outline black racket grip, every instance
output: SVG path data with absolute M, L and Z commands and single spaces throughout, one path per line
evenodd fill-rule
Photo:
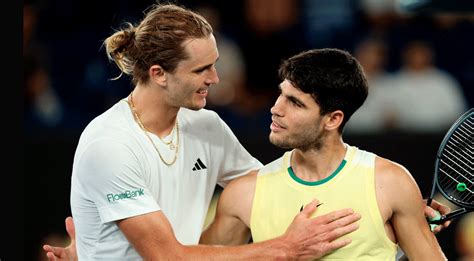
M 434 218 L 429 218 L 427 219 L 429 224 L 432 225 L 438 225 L 443 223 L 453 218 L 461 215 L 467 213 L 466 209 L 462 208 L 461 208 L 445 215 L 440 215 L 439 212 L 436 211 L 438 215 Z M 433 230 L 433 226 L 431 226 L 432 228 Z

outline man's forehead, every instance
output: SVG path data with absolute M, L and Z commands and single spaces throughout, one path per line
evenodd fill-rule
M 282 92 L 285 93 L 296 95 L 302 95 L 305 93 L 300 90 L 301 89 L 296 88 L 296 86 L 290 81 L 286 79 L 281 83 L 280 83 L 279 87 Z
M 299 100 L 311 103 L 312 102 L 316 103 L 315 102 L 310 93 L 306 93 L 301 90 L 302 89 L 296 88 L 296 87 L 292 82 L 286 79 L 279 85 L 279 87 L 283 95 L 288 96 L 295 97 L 293 98 L 298 98 Z
M 215 63 L 219 56 L 215 40 L 213 36 L 207 38 L 196 38 L 187 40 L 183 43 L 184 49 L 187 55 L 187 59 L 180 62 L 187 67 L 195 67 L 204 66 Z

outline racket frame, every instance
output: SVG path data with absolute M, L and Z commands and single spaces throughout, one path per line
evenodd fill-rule
M 430 206 L 436 191 L 440 191 L 443 196 L 449 201 L 454 204 L 462 208 L 460 208 L 446 215 L 442 215 L 440 219 L 433 220 L 429 220 L 429 224 L 441 224 L 448 220 L 466 213 L 474 210 L 472 207 L 462 202 L 460 202 L 454 198 L 446 194 L 439 184 L 438 179 L 439 164 L 446 144 L 458 127 L 460 125 L 474 112 L 474 108 L 471 108 L 460 116 L 452 125 L 445 135 L 440 145 L 436 156 L 434 176 L 432 186 L 431 194 L 427 201 L 427 205 Z

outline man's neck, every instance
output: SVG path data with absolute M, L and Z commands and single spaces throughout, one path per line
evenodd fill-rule
M 160 137 L 165 137 L 170 133 L 175 125 L 176 120 L 180 107 L 173 107 L 167 104 L 164 94 L 159 88 L 151 86 L 143 86 L 137 85 L 131 94 L 134 108 L 145 128 Z
M 327 142 L 318 150 L 312 149 L 306 151 L 302 151 L 298 149 L 294 150 L 291 157 L 290 164 L 296 176 L 303 180 L 312 182 L 321 180 L 331 175 L 340 165 L 346 154 L 346 145 L 342 142 L 342 138 L 335 141 Z

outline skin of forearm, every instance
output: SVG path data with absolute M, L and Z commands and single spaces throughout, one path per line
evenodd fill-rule
M 268 241 L 238 246 L 208 246 L 204 245 L 192 246 L 181 246 L 180 255 L 179 259 L 189 260 L 187 259 L 198 260 L 298 260 L 297 256 L 294 250 L 290 245 L 286 243 L 280 238 L 276 238 Z

